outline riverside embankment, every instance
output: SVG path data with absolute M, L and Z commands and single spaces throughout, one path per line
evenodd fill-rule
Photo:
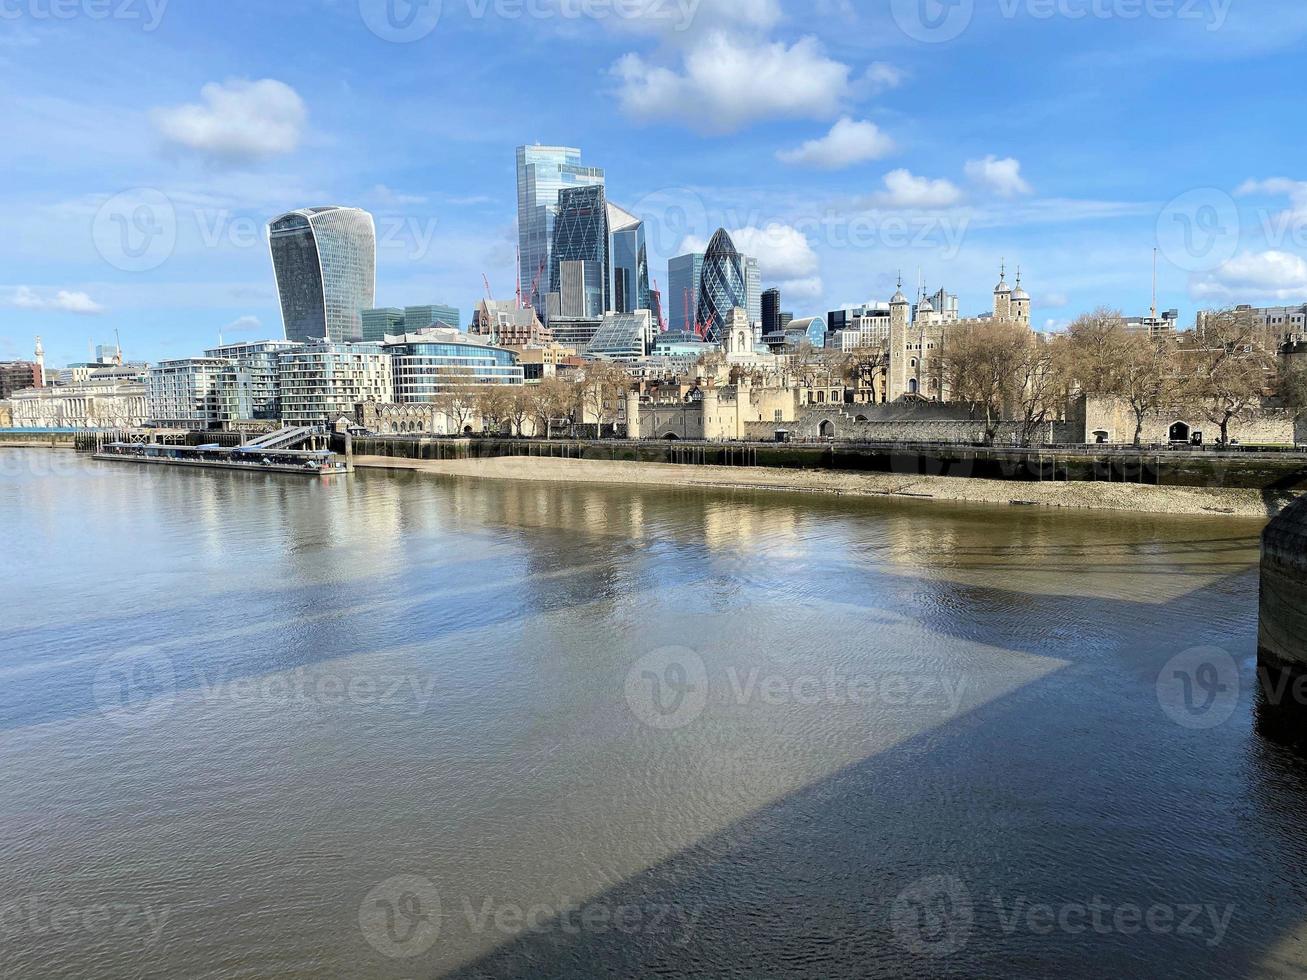
M 1132 483 L 1032 482 L 944 476 L 782 469 L 768 467 L 696 465 L 517 456 L 470 459 L 408 459 L 385 456 L 355 456 L 355 467 L 426 473 L 441 476 L 537 482 L 563 482 L 671 487 L 723 488 L 950 501 L 1005 506 L 1033 506 L 1175 514 L 1265 517 L 1279 512 L 1293 498 L 1292 494 L 1245 488 L 1154 486 Z

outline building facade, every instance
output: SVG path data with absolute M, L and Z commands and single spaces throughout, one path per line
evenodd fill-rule
M 568 147 L 535 145 L 518 147 L 516 152 L 519 271 L 519 296 L 542 317 L 548 316 L 544 298 L 550 287 L 553 264 L 551 254 L 560 192 L 566 189 L 605 184 L 603 169 L 584 166 L 581 161 L 581 150 Z
M 429 402 L 448 391 L 496 385 L 520 385 L 524 383 L 524 372 L 514 351 L 490 344 L 486 339 L 450 329 L 436 328 L 392 339 L 384 348 L 392 361 L 394 400 L 400 403 Z
M 280 355 L 299 346 L 289 341 L 266 341 L 225 345 L 205 351 L 205 357 L 223 360 L 227 365 L 219 380 L 219 420 L 224 426 L 243 421 L 272 421 L 280 419 Z
M 40 365 L 34 362 L 22 361 L 0 362 L 0 400 L 8 399 L 14 392 L 30 388 L 41 388 L 44 383 L 44 373 Z
M 268 226 L 268 237 L 286 340 L 303 343 L 326 340 L 334 344 L 362 340 L 362 310 L 375 308 L 376 235 L 372 215 L 360 209 L 341 207 L 317 207 L 294 211 L 273 219 Z
M 643 309 L 628 313 L 610 313 L 605 316 L 586 350 L 588 356 L 611 360 L 632 362 L 647 356 L 653 347 L 655 332 L 651 311 Z
M 379 345 L 320 343 L 298 347 L 279 355 L 279 381 L 282 418 L 285 425 L 304 426 L 332 424 L 341 417 L 355 418 L 356 406 L 368 402 L 389 403 L 395 401 L 391 358 Z
M 670 333 L 695 334 L 698 322 L 698 306 L 704 258 L 703 253 L 690 253 L 670 259 L 668 264 L 669 278 L 665 303 Z
M 218 428 L 222 420 L 222 394 L 223 376 L 231 366 L 229 361 L 213 357 L 200 357 L 164 361 L 151 367 L 147 378 L 149 419 L 160 427 L 199 430 Z
M 697 315 L 705 339 L 713 343 L 721 343 L 732 312 L 736 308 L 748 309 L 749 300 L 747 275 L 744 261 L 725 229 L 719 229 L 714 235 L 704 256 Z
M 648 255 L 644 224 L 641 219 L 610 203 L 608 207 L 608 220 L 610 237 L 609 254 L 611 266 L 610 280 L 612 288 L 610 309 L 603 312 L 632 313 L 638 310 L 653 310 L 654 304 L 651 295 Z
M 9 402 L 12 427 L 38 429 L 108 429 L 135 428 L 145 425 L 149 417 L 147 389 L 145 384 L 115 377 L 99 378 L 94 377 L 68 385 L 32 388 L 14 393 Z

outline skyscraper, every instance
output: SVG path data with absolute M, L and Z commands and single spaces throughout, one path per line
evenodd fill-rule
M 325 339 L 338 344 L 362 338 L 362 311 L 375 307 L 376 238 L 373 217 L 364 210 L 342 207 L 317 207 L 293 211 L 272 220 L 268 227 L 269 245 L 280 302 L 286 340 L 302 342 Z
M 582 187 L 565 189 L 559 194 L 557 212 L 554 218 L 554 237 L 550 253 L 551 266 L 548 273 L 549 291 L 562 294 L 561 265 L 566 262 L 596 263 L 602 273 L 601 314 L 611 309 L 611 279 L 609 225 L 605 189 L 601 184 Z
M 760 270 L 758 260 L 752 257 L 742 256 L 746 285 L 746 302 L 745 306 L 750 324 L 760 323 L 762 317 L 761 295 L 762 291 Z
M 616 312 L 628 313 L 644 309 L 652 310 L 647 248 L 643 221 L 609 202 L 608 209 L 612 295 L 611 309 Z
M 780 314 L 781 294 L 779 289 L 771 288 L 762 293 L 761 303 L 762 307 L 762 327 L 764 335 L 777 332 L 781 329 L 780 322 Z
M 725 335 L 726 326 L 730 321 L 731 313 L 736 307 L 748 310 L 749 302 L 746 262 L 740 254 L 725 229 L 719 229 L 714 235 L 704 256 L 697 314 L 699 322 L 704 327 L 704 339 L 712 343 L 720 343 Z
M 697 321 L 697 313 L 704 257 L 703 253 L 691 253 L 670 259 L 668 289 L 664 298 L 668 316 L 669 331 L 681 333 L 694 333 Z
M 546 315 L 545 296 L 550 290 L 551 276 L 554 266 L 551 255 L 560 193 L 563 189 L 604 184 L 605 177 L 602 169 L 586 167 L 580 163 L 581 151 L 575 148 L 536 145 L 517 147 L 518 228 L 519 238 L 519 285 L 523 301 L 534 307 L 541 316 Z

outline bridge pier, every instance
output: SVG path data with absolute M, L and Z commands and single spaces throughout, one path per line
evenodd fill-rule
M 1297 743 L 1307 741 L 1307 497 L 1302 497 L 1282 512 L 1265 530 L 1262 540 L 1261 578 L 1259 610 L 1259 724 Z

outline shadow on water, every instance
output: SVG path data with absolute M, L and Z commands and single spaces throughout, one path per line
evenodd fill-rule
M 1067 658 L 1066 668 L 798 790 L 578 905 L 581 910 L 540 923 L 448 977 L 783 976 L 863 977 L 1234 976 L 1304 975 L 1303 950 L 1283 951 L 1307 920 L 1307 855 L 1301 845 L 1307 802 L 1307 757 L 1269 739 L 1185 728 L 1165 721 L 1149 689 L 1112 682 L 1101 662 L 1044 637 L 1011 635 L 1016 648 Z M 1141 677 L 1156 676 L 1180 642 L 1223 642 L 1246 661 L 1249 622 L 1240 620 L 1129 647 L 1133 670 Z M 1171 612 L 1193 616 L 1247 581 L 1246 572 L 1177 599 Z M 1019 597 L 963 587 L 963 600 L 979 618 Z M 1085 602 L 1044 596 L 1035 600 L 1045 610 Z M 1251 708 L 1239 711 L 1227 725 L 1251 728 Z M 647 925 L 618 929 L 607 920 L 617 914 Z M 1114 614 L 1116 604 L 1104 604 L 1081 619 Z M 599 916 L 586 928 L 584 909 Z

